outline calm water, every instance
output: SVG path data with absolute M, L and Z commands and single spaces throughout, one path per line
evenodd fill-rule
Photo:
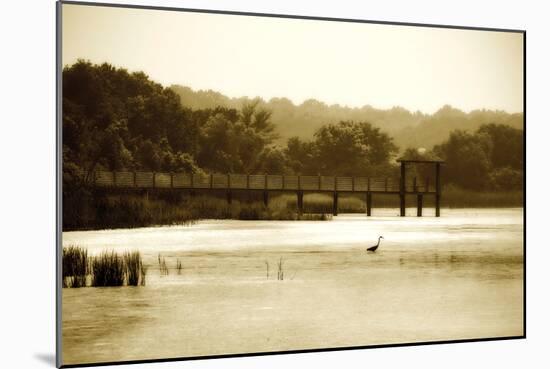
M 395 217 L 395 210 L 377 210 L 377 216 L 368 218 L 363 215 L 341 215 L 328 222 L 206 220 L 192 226 L 181 226 L 63 233 L 63 245 L 77 244 L 88 248 L 92 255 L 106 249 L 125 250 L 140 250 L 149 268 L 146 287 L 63 289 L 63 356 L 65 364 L 317 348 L 408 342 L 522 335 L 523 331 L 523 209 L 451 210 L 443 209 L 441 218 Z M 165 258 L 170 271 L 168 276 L 159 276 L 158 254 Z M 385 236 L 376 254 L 365 252 L 366 247 L 375 244 L 379 235 Z M 283 262 L 284 281 L 277 281 L 277 262 Z M 175 268 L 178 258 L 184 267 L 179 275 Z

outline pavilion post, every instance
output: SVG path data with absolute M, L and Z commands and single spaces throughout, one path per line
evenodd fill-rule
M 372 194 L 369 190 L 366 195 L 366 208 L 367 216 L 371 216 L 372 208 Z
M 400 189 L 400 195 L 399 193 L 400 199 L 400 215 L 401 217 L 405 216 L 405 205 L 406 179 L 406 175 L 405 162 L 401 162 L 401 168 Z
M 435 208 L 435 213 L 436 217 L 440 217 L 440 209 L 441 189 L 440 168 L 440 164 L 438 161 L 436 164 L 436 181 Z
M 417 196 L 417 215 L 418 217 L 422 217 L 423 203 L 423 195 L 422 193 L 418 193 Z
M 337 216 L 338 214 L 338 193 L 339 192 L 335 191 L 333 193 L 333 216 Z

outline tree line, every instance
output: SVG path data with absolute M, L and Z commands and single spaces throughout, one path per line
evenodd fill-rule
M 81 60 L 63 69 L 63 161 L 64 183 L 69 187 L 77 180 L 76 171 L 91 172 L 98 169 L 223 173 L 269 173 L 278 174 L 380 176 L 399 175 L 395 160 L 400 155 L 418 155 L 446 160 L 445 181 L 468 189 L 485 190 L 502 190 L 521 189 L 523 181 L 523 131 L 505 124 L 484 124 L 473 132 L 454 130 L 444 142 L 421 154 L 415 149 L 401 150 L 389 134 L 367 121 L 341 120 L 323 122 L 311 136 L 281 139 L 281 127 L 273 122 L 272 112 L 258 99 L 245 99 L 240 107 L 219 106 L 195 108 L 182 104 L 181 96 L 171 88 L 167 88 L 151 80 L 143 72 L 129 72 L 106 63 L 99 65 Z
M 350 121 L 361 122 L 368 122 L 386 132 L 394 139 L 394 143 L 401 148 L 412 147 L 419 147 L 430 148 L 446 140 L 453 130 L 465 130 L 473 133 L 483 125 L 494 123 L 507 125 L 522 130 L 524 113 L 508 113 L 503 111 L 483 109 L 477 109 L 469 112 L 465 112 L 448 105 L 443 106 L 431 115 L 418 111 L 410 111 L 402 107 L 396 106 L 389 109 L 380 109 L 367 105 L 360 107 L 351 107 L 334 104 L 330 105 L 315 99 L 308 99 L 299 104 L 295 104 L 287 98 L 273 98 L 266 100 L 258 97 L 254 98 L 246 97 L 230 98 L 216 91 L 208 90 L 194 90 L 186 86 L 172 85 L 170 89 L 178 94 L 183 105 L 194 110 L 213 108 L 220 106 L 225 107 L 239 109 L 244 105 L 254 101 L 258 103 L 258 107 L 272 112 L 272 121 L 275 125 L 280 135 L 276 142 L 284 146 L 289 138 L 296 137 L 303 139 L 310 139 L 316 131 L 328 122 Z

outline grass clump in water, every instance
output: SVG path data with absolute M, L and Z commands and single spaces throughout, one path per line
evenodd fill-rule
M 145 281 L 146 269 L 143 265 L 141 256 L 139 251 L 134 251 L 132 252 L 127 252 L 123 255 L 125 270 L 126 280 L 126 284 L 130 286 L 145 286 Z
M 277 265 L 278 269 L 278 273 L 277 278 L 279 280 L 284 280 L 284 265 L 282 257 L 281 257 L 278 262 Z
M 63 248 L 62 263 L 63 288 L 71 287 L 76 288 L 86 286 L 86 277 L 88 273 L 88 254 L 86 249 L 76 246 L 70 246 L 66 248 Z
M 147 267 L 143 265 L 142 258 L 139 251 L 126 252 L 121 256 L 113 251 L 104 251 L 98 256 L 89 257 L 87 249 L 76 246 L 70 246 L 63 249 L 62 275 L 64 288 L 73 287 L 85 287 L 89 285 L 93 287 L 124 286 L 145 286 L 145 279 L 147 272 Z M 90 274 L 90 283 L 87 283 L 87 278 Z
M 164 257 L 161 257 L 159 253 L 158 258 L 159 268 L 159 272 L 160 276 L 165 276 L 169 275 L 169 268 L 168 268 Z
M 104 251 L 98 256 L 94 257 L 92 264 L 92 287 L 121 286 L 124 284 L 125 271 L 124 264 L 124 259 L 113 251 Z

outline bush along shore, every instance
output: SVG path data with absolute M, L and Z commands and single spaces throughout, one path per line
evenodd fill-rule
M 189 225 L 199 220 L 206 219 L 269 220 L 314 220 L 323 221 L 332 219 L 332 196 L 328 194 L 312 193 L 304 195 L 304 210 L 302 214 L 298 213 L 296 195 L 287 193 L 270 193 L 268 207 L 264 205 L 261 194 L 234 194 L 232 202 L 228 204 L 224 193 L 198 193 L 193 196 L 185 192 L 172 192 L 144 194 L 134 193 L 107 194 L 99 191 L 82 190 L 79 196 L 64 198 L 63 230 L 73 230 L 127 228 L 163 225 Z M 443 188 L 442 195 L 442 206 L 449 208 L 462 208 L 519 207 L 523 206 L 523 191 L 482 192 L 463 189 L 450 185 Z M 342 194 L 339 199 L 339 213 L 366 213 L 365 194 Z M 397 196 L 378 194 L 373 194 L 373 208 L 399 208 L 399 200 Z M 407 207 L 416 207 L 416 196 L 410 195 L 405 199 Z M 434 196 L 424 196 L 425 207 L 433 207 Z
M 268 206 L 264 205 L 260 195 L 256 194 L 241 195 L 235 194 L 231 203 L 228 204 L 224 194 L 197 194 L 192 197 L 189 193 L 177 192 L 170 192 L 150 194 L 123 193 L 114 195 L 83 188 L 74 196 L 66 196 L 63 200 L 63 231 L 76 230 L 126 228 L 162 225 L 190 225 L 199 220 L 206 219 L 267 220 L 318 220 L 323 221 L 332 219 L 332 205 L 325 206 L 324 199 L 318 204 L 306 202 L 303 215 L 298 213 L 296 201 L 296 196 L 279 194 L 270 196 Z
M 96 256 L 89 256 L 86 248 L 72 245 L 63 248 L 62 267 L 62 280 L 63 288 L 96 287 L 139 286 L 145 286 L 146 280 L 147 268 L 143 265 L 142 258 L 139 251 L 124 252 L 121 256 L 113 251 L 104 251 L 100 254 Z

